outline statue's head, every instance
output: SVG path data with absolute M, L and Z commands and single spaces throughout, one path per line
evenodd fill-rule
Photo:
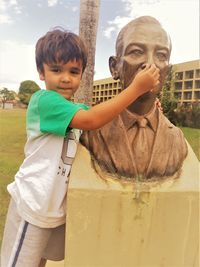
M 152 64 L 154 63 L 160 70 L 160 86 L 156 89 L 160 90 L 162 86 L 170 68 L 169 62 L 171 50 L 171 41 L 169 36 L 166 31 L 162 28 L 161 24 L 155 18 L 148 16 L 144 16 L 135 19 L 130 22 L 119 32 L 116 43 L 116 56 L 109 57 L 109 65 L 112 76 L 115 79 L 120 79 L 123 89 L 127 87 L 131 82 L 139 71 L 144 68 L 147 63 Z M 153 94 L 149 92 L 148 94 Z

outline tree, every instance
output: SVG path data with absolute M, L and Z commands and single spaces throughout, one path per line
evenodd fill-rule
M 40 87 L 35 82 L 30 80 L 26 80 L 26 81 L 21 82 L 19 89 L 19 91 L 18 96 L 20 100 L 23 104 L 28 105 L 31 97 L 33 93 L 34 93 L 40 89 Z
M 7 101 L 14 100 L 16 96 L 16 93 L 13 91 L 11 91 L 4 87 L 4 88 L 0 90 L 0 98 L 2 102 L 3 106 L 3 110 L 5 108 L 5 104 Z
M 171 89 L 172 84 L 173 80 L 173 74 L 172 67 L 165 82 L 165 83 L 163 86 L 162 90 L 159 97 L 161 102 L 161 107 L 162 105 L 164 115 L 173 123 L 176 124 L 176 122 L 175 109 L 177 108 L 177 104 L 178 102 L 176 98 L 174 96 Z
M 84 42 L 88 50 L 88 61 L 81 83 L 80 88 L 76 94 L 75 95 L 75 100 L 78 102 L 83 102 L 87 104 L 87 105 L 91 105 L 92 103 L 93 80 L 94 72 L 95 57 L 96 39 L 98 22 L 99 14 L 100 0 L 81 0 L 80 3 L 80 13 L 79 34 L 80 36 Z

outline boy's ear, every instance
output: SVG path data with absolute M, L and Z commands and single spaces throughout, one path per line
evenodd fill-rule
M 119 78 L 119 74 L 117 68 L 117 57 L 115 56 L 111 56 L 109 59 L 109 68 L 112 76 L 114 80 L 120 79 Z
M 41 81 L 44 81 L 45 80 L 44 73 L 40 71 L 38 71 L 39 73 L 39 77 Z

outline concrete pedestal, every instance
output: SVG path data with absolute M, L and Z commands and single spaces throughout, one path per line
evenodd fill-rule
M 67 201 L 67 223 L 66 244 L 65 267 L 72 267 L 178 267 L 199 267 L 199 241 L 200 237 L 199 232 L 199 163 L 190 147 L 189 154 L 185 161 L 179 178 L 175 179 L 174 177 L 162 181 L 142 183 L 134 182 L 122 182 L 115 180 L 108 176 L 103 179 L 97 174 L 91 166 L 91 161 L 90 156 L 86 149 L 80 145 L 78 149 L 78 153 L 71 172 Z

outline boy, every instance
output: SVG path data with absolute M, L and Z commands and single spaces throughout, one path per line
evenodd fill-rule
M 71 98 L 78 88 L 87 62 L 87 58 L 85 46 L 78 36 L 65 30 L 55 29 L 39 39 L 36 45 L 36 63 L 40 78 L 45 82 L 46 90 L 40 90 L 32 96 L 27 112 L 27 142 L 25 148 L 25 159 L 15 177 L 15 181 L 8 185 L 8 190 L 11 195 L 11 201 L 7 217 L 1 254 L 2 267 L 40 267 L 45 266 L 46 260 L 60 260 L 64 259 L 65 206 L 68 178 L 72 162 L 76 152 L 76 145 L 80 135 L 73 129 L 88 130 L 97 129 L 110 121 L 139 96 L 159 85 L 159 71 L 154 65 L 148 66 L 138 74 L 128 88 L 114 98 L 89 109 L 86 105 L 69 102 Z

